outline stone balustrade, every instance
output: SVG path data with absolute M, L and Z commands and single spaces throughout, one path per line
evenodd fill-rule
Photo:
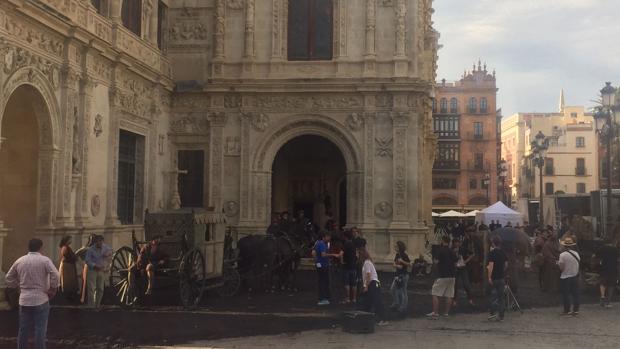
M 170 64 L 167 58 L 161 52 L 157 46 L 156 30 L 150 30 L 145 34 L 145 38 L 139 37 L 123 26 L 120 22 L 120 12 L 122 0 L 113 0 L 112 10 L 109 18 L 101 15 L 97 11 L 88 0 L 40 0 L 38 1 L 65 17 L 74 24 L 107 43 L 122 53 L 134 58 L 146 66 L 159 71 L 163 75 L 170 77 L 171 73 Z M 157 18 L 149 24 L 156 27 Z M 150 16 L 157 16 L 157 11 L 151 11 Z

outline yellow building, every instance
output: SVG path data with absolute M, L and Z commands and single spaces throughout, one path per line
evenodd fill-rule
M 562 93 L 559 112 L 553 113 L 518 113 L 511 116 L 502 121 L 502 157 L 506 160 L 509 172 L 507 179 L 507 184 L 511 189 L 513 205 L 521 198 L 539 198 L 540 178 L 539 169 L 534 167 L 529 159 L 531 151 L 531 142 L 540 131 L 548 138 L 549 146 L 542 174 L 543 188 L 543 195 L 551 195 L 557 193 L 587 193 L 598 188 L 598 144 L 595 124 L 592 113 L 586 113 L 584 106 L 565 106 Z

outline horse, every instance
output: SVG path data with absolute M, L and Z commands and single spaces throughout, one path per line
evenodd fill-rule
M 277 287 L 281 290 L 289 289 L 290 290 L 294 289 L 295 279 L 295 273 L 299 266 L 304 246 L 303 242 L 298 240 L 294 237 L 290 237 L 286 235 L 277 236 L 267 235 L 250 235 L 240 239 L 237 244 L 239 252 L 239 258 L 238 269 L 240 273 L 248 283 L 248 290 L 251 291 L 253 287 L 267 291 L 274 291 Z M 278 283 L 274 283 L 274 276 L 276 276 Z

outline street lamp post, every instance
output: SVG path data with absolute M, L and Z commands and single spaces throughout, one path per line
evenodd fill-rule
M 548 149 L 548 140 L 546 136 L 540 131 L 535 135 L 535 140 L 531 142 L 531 146 L 532 156 L 533 165 L 539 168 L 539 176 L 540 180 L 539 187 L 539 223 L 542 227 L 544 224 L 543 195 L 543 168 L 545 161 L 546 153 Z
M 506 195 L 506 188 L 505 183 L 507 176 L 507 165 L 506 161 L 502 158 L 499 163 L 498 166 L 498 175 L 501 181 L 501 201 L 505 204 L 507 204 Z
M 611 214 L 612 206 L 612 184 L 613 168 L 612 164 L 613 140 L 616 138 L 617 128 L 615 124 L 615 111 L 617 107 L 615 104 L 615 97 L 616 89 L 612 86 L 610 82 L 606 82 L 606 86 L 601 91 L 602 101 L 602 105 L 597 108 L 594 117 L 597 121 L 597 131 L 600 141 L 606 148 L 607 175 L 606 202 L 606 224 L 605 235 L 609 236 L 613 228 L 613 219 Z
M 487 206 L 490 205 L 489 191 L 490 181 L 490 173 L 486 172 L 483 181 L 485 185 L 486 189 L 486 196 Z

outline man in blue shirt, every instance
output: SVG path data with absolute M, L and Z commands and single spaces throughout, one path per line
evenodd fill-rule
M 104 290 L 104 284 L 105 272 L 109 263 L 109 259 L 112 254 L 112 250 L 108 246 L 103 243 L 103 236 L 97 234 L 94 239 L 94 243 L 87 251 L 85 259 L 85 262 L 88 267 L 87 276 L 88 300 L 88 307 L 98 308 L 100 305 Z
M 318 305 L 329 305 L 330 292 L 329 279 L 329 257 L 339 257 L 339 255 L 331 254 L 328 253 L 329 247 L 328 245 L 332 236 L 327 232 L 321 232 L 317 241 L 314 246 L 313 255 L 315 258 L 315 265 L 317 270 L 318 280 L 318 298 L 319 300 Z

